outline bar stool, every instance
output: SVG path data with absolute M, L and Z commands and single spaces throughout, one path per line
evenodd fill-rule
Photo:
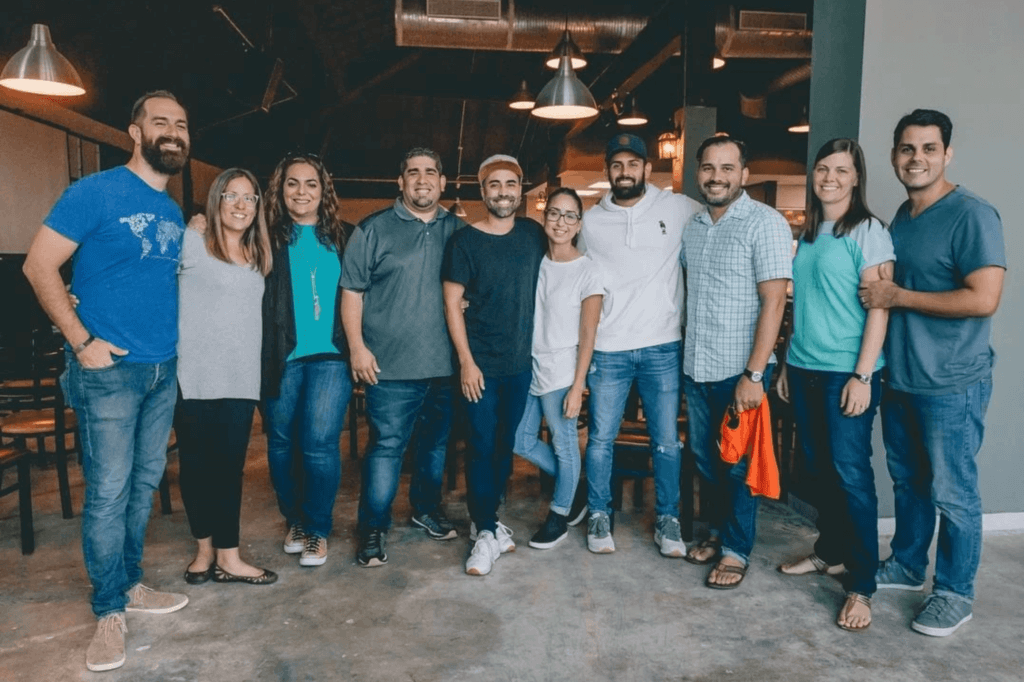
M 17 468 L 17 482 L 5 488 L 0 485 L 0 497 L 17 491 L 19 495 L 19 509 L 21 546 L 23 555 L 32 554 L 35 548 L 31 498 L 31 453 L 23 448 L 10 446 L 0 446 L 0 483 L 2 483 L 3 470 L 14 464 Z

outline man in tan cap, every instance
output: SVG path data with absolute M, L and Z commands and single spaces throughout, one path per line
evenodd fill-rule
M 482 198 L 488 213 L 484 219 L 453 234 L 447 243 L 442 273 L 446 320 L 460 366 L 460 384 L 471 429 L 467 457 L 467 487 L 469 512 L 476 532 L 474 548 L 465 568 L 469 575 L 486 575 L 501 553 L 515 550 L 511 530 L 498 521 L 497 512 L 512 465 L 512 451 L 515 432 L 524 412 L 532 375 L 531 349 L 533 329 L 535 292 L 540 264 L 547 245 L 541 226 L 531 219 L 514 216 L 521 202 L 523 172 L 515 157 L 498 154 L 485 159 L 479 170 Z M 463 313 L 463 298 L 470 304 Z

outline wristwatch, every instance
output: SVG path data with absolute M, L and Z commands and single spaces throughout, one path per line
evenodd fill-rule
M 758 383 L 762 381 L 764 375 L 762 371 L 753 371 L 745 368 L 743 374 L 749 379 L 753 382 Z
M 861 374 L 854 372 L 850 375 L 856 379 L 863 384 L 867 385 L 871 385 L 872 375 L 870 374 Z

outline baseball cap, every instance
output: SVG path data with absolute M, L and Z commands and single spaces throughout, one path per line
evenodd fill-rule
M 478 173 L 478 179 L 482 184 L 490 174 L 497 170 L 509 170 L 515 173 L 521 180 L 523 176 L 523 172 L 516 158 L 509 155 L 501 154 L 495 154 L 485 159 L 481 164 Z
M 606 162 L 611 159 L 614 155 L 622 151 L 628 151 L 633 153 L 645 160 L 647 159 L 647 149 L 643 140 L 634 134 L 622 133 L 614 136 L 607 144 L 605 158 Z

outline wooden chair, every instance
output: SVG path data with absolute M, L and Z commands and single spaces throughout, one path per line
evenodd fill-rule
M 0 497 L 17 491 L 19 495 L 19 509 L 21 546 L 23 555 L 31 554 L 35 547 L 31 497 L 31 453 L 23 448 L 16 447 L 0 446 Z M 3 470 L 13 465 L 17 467 L 17 482 L 7 487 L 2 487 Z

